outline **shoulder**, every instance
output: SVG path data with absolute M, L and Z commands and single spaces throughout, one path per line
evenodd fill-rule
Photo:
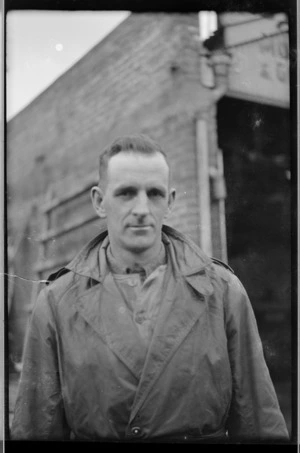
M 39 294 L 39 299 L 48 303 L 48 304 L 52 304 L 61 300 L 64 294 L 72 287 L 76 284 L 76 274 L 67 268 L 62 268 L 57 271 L 49 275 L 47 279 L 44 281 L 44 285 Z
M 70 272 L 71 271 L 67 268 L 63 267 L 64 268 L 61 268 L 55 272 L 50 274 L 47 279 L 46 281 L 46 285 L 48 285 L 52 282 L 56 281 L 57 279 Z
M 211 259 L 210 257 L 210 265 L 209 267 L 211 271 L 211 275 L 216 277 L 214 278 L 216 278 L 220 279 L 227 284 L 237 283 L 239 281 L 233 269 L 226 263 L 216 258 L 212 257 Z
M 60 269 L 54 273 L 50 274 L 47 280 L 46 285 L 50 292 L 55 290 L 55 293 L 62 293 L 70 287 L 76 283 L 76 274 L 67 268 L 62 268 Z
M 64 307 L 63 310 L 66 310 L 66 307 L 70 307 L 70 305 L 75 298 L 76 288 L 75 276 L 73 272 L 65 272 L 65 273 L 58 271 L 56 276 L 52 274 L 44 282 L 40 290 L 32 308 L 32 319 L 42 325 L 46 325 L 53 326 L 57 323 L 61 316 L 61 308 Z
M 234 274 L 234 270 L 226 263 L 216 258 L 212 257 L 211 258 L 212 263 L 218 266 L 220 266 L 228 270 L 229 271 L 233 274 Z
M 222 288 L 223 297 L 222 298 L 226 306 L 228 304 L 234 306 L 237 304 L 244 303 L 244 300 L 248 299 L 248 296 L 244 286 L 231 267 L 226 263 L 220 260 L 215 258 L 211 258 L 210 274 L 211 278 L 215 283 L 215 287 Z

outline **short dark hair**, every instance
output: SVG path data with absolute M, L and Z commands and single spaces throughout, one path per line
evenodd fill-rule
M 156 152 L 161 153 L 164 157 L 169 167 L 168 159 L 166 154 L 160 145 L 149 137 L 142 134 L 132 135 L 123 136 L 118 138 L 110 145 L 105 148 L 101 154 L 99 160 L 99 185 L 104 181 L 107 171 L 109 159 L 123 151 L 134 152 L 145 154 L 155 154 Z

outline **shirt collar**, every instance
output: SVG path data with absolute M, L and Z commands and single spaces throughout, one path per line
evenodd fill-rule
M 131 268 L 122 265 L 117 261 L 113 255 L 109 242 L 104 245 L 104 250 L 106 261 L 106 272 L 108 268 L 112 273 L 119 274 L 127 274 L 138 273 L 147 278 L 159 265 L 166 264 L 167 260 L 167 255 L 164 244 L 162 242 L 159 254 L 150 262 L 142 266 L 138 266 Z M 103 244 L 100 251 L 100 254 L 103 247 Z

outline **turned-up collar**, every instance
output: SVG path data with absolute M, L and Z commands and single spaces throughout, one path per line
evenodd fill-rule
M 162 229 L 162 241 L 166 247 L 168 254 L 171 258 L 173 267 L 175 274 L 190 277 L 197 273 L 204 270 L 212 261 L 190 238 L 171 227 L 164 225 Z M 108 246 L 108 233 L 106 229 L 101 232 L 85 246 L 81 250 L 75 257 L 65 268 L 76 273 L 93 279 L 97 281 L 102 281 L 105 273 L 104 264 L 100 262 L 100 248 Z

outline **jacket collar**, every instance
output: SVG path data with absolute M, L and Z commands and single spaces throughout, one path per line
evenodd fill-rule
M 175 276 L 184 276 L 189 284 L 203 294 L 211 294 L 212 288 L 207 281 L 206 268 L 211 264 L 211 260 L 189 237 L 169 226 L 164 225 L 162 229 L 162 240 L 167 247 Z M 93 239 L 85 246 L 81 250 L 75 257 L 66 267 L 69 270 L 97 281 L 101 282 L 105 275 L 105 263 L 101 263 L 99 258 L 101 254 L 99 254 L 100 247 L 108 247 L 108 233 L 105 228 Z

